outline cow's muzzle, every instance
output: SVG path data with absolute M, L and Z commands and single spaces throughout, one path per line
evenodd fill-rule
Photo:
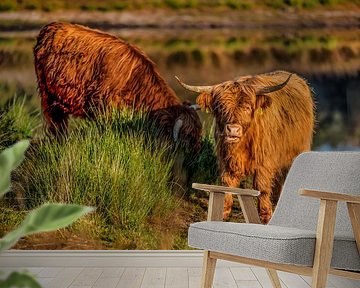
M 240 140 L 243 133 L 243 130 L 241 125 L 235 124 L 226 124 L 224 128 L 224 132 L 225 142 L 237 142 Z

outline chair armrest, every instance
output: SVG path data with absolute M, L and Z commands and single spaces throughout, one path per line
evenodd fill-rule
M 192 188 L 200 190 L 208 191 L 209 192 L 224 193 L 228 193 L 236 195 L 247 196 L 251 196 L 256 197 L 260 195 L 260 192 L 256 190 L 246 189 L 237 188 L 213 185 L 194 183 L 193 182 L 192 187 Z
M 299 192 L 300 195 L 305 196 L 316 198 L 323 200 L 343 201 L 344 202 L 355 203 L 360 204 L 360 196 L 357 196 L 345 194 L 336 193 L 332 192 L 320 191 L 304 189 L 300 189 Z

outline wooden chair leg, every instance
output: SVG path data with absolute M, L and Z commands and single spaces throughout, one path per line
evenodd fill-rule
M 208 251 L 204 251 L 203 262 L 202 275 L 201 284 L 201 288 L 210 288 L 212 287 L 215 271 L 217 258 L 211 258 L 210 256 L 210 252 Z
M 321 200 L 320 205 L 316 238 L 316 245 L 315 250 L 313 270 L 312 281 L 312 288 L 325 288 L 332 258 L 333 244 L 334 232 L 336 217 L 337 205 L 337 201 L 327 200 Z
M 277 271 L 273 269 L 266 269 L 268 275 L 272 284 L 273 288 L 281 288 L 281 285 L 280 280 L 278 276 Z
M 349 213 L 352 226 L 356 242 L 359 253 L 360 253 L 360 204 L 352 203 L 347 203 L 347 205 Z

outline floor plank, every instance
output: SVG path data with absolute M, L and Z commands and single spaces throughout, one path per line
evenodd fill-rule
M 237 285 L 229 268 L 216 268 L 215 272 L 214 281 L 214 285 L 213 283 L 214 288 L 237 288 Z
M 302 278 L 299 275 L 285 272 L 278 272 L 279 276 L 279 277 L 287 287 L 292 288 L 310 288 L 311 286 L 307 284 L 307 282 Z
M 33 275 L 39 275 L 39 273 L 45 268 L 43 267 L 28 267 L 30 268 L 26 268 L 26 272 L 27 271 Z
M 42 286 L 40 287 L 46 288 L 50 288 L 49 283 L 51 283 L 53 280 L 53 278 L 37 278 L 38 283 Z
M 98 278 L 92 287 L 93 288 L 115 288 L 117 285 L 120 279 L 119 277 L 113 278 L 115 277 L 102 277 Z
M 37 276 L 41 278 L 54 278 L 65 268 L 59 267 L 49 267 L 42 269 L 38 274 Z
M 79 267 L 66 267 L 54 278 L 47 284 L 47 287 L 54 288 L 68 288 L 76 278 L 84 269 L 85 268 Z
M 73 286 L 89 286 L 91 287 L 97 280 L 100 276 L 102 274 L 103 270 L 102 268 L 97 268 L 85 267 L 81 272 L 75 279 L 71 284 Z
M 305 279 L 303 280 L 307 282 L 310 287 L 312 283 L 312 277 L 308 276 L 301 276 L 301 278 Z M 326 288 L 336 288 L 329 280 L 329 278 L 327 282 Z
M 258 281 L 254 280 L 256 281 L 246 280 L 239 280 L 241 281 L 236 281 L 238 288 L 262 288 L 261 284 Z
M 230 269 L 234 279 L 237 281 L 239 280 L 244 281 L 244 280 L 255 281 L 253 280 L 257 281 L 257 279 L 254 274 L 250 267 L 245 268 L 231 267 Z
M 164 288 L 165 284 L 166 272 L 166 268 L 147 268 L 145 272 L 141 286 L 141 288 Z
M 336 288 L 360 288 L 360 281 L 352 280 L 344 278 L 331 275 L 330 275 L 328 279 L 329 283 L 332 285 Z
M 201 283 L 201 268 L 188 268 L 188 284 L 189 288 L 199 288 Z
M 165 287 L 168 288 L 188 288 L 189 286 L 189 282 L 188 269 L 186 268 L 167 268 L 166 273 Z
M 256 267 L 251 267 L 251 269 L 259 282 L 261 284 L 262 288 L 273 288 L 272 284 L 268 275 L 265 269 L 264 268 Z M 280 279 L 282 287 L 283 288 L 288 288 L 286 284 Z M 292 288 L 291 286 L 290 288 Z
M 125 270 L 125 268 L 123 267 L 115 268 L 117 267 L 105 267 L 104 269 L 103 267 L 102 275 L 101 273 L 100 278 L 105 278 L 110 277 L 108 278 L 116 277 L 120 278 L 124 272 Z
M 126 268 L 119 281 L 116 287 L 117 288 L 122 288 L 126 287 L 139 288 L 141 285 L 145 271 L 145 268 L 134 268 L 130 267 L 132 268 Z

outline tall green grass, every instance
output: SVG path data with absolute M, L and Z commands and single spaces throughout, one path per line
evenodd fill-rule
M 171 176 L 174 154 L 168 142 L 153 137 L 155 129 L 146 123 L 146 115 L 123 112 L 115 112 L 96 121 L 82 120 L 73 121 L 69 134 L 60 141 L 47 137 L 34 143 L 27 160 L 18 172 L 20 180 L 25 188 L 26 207 L 31 208 L 45 202 L 73 203 L 98 207 L 91 221 L 100 221 L 97 225 L 103 226 L 104 231 L 109 231 L 109 235 L 103 235 L 103 239 L 110 239 L 116 242 L 116 235 L 112 235 L 115 228 L 121 230 L 121 234 L 142 231 L 146 233 L 150 232 L 147 228 L 149 219 L 166 217 L 174 208 L 176 204 L 176 200 L 172 192 Z
M 30 139 L 33 135 L 36 129 L 40 128 L 40 114 L 37 110 L 30 111 L 25 104 L 26 100 L 26 96 L 22 99 L 15 97 L 14 98 L 1 106 L 0 107 L 0 151 L 9 146 L 12 145 L 20 140 L 26 139 Z
M 72 203 L 97 207 L 96 212 L 85 217 L 66 230 L 67 235 L 73 233 L 92 242 L 98 243 L 96 247 L 119 249 L 181 249 L 188 248 L 186 244 L 187 223 L 202 219 L 205 213 L 198 205 L 197 194 L 189 188 L 192 182 L 215 183 L 217 178 L 216 158 L 214 152 L 214 141 L 208 132 L 204 137 L 202 148 L 198 157 L 183 151 L 163 135 L 161 131 L 150 122 L 146 114 L 129 111 L 114 111 L 103 116 L 98 115 L 96 121 L 83 119 L 71 119 L 68 134 L 59 140 L 45 134 L 43 130 L 35 128 L 41 126 L 39 114 L 32 113 L 24 106 L 24 102 L 17 100 L 1 108 L 0 119 L 1 146 L 6 147 L 19 139 L 32 138 L 25 162 L 14 172 L 12 192 L 7 200 L 0 203 L 0 218 L 3 224 L 0 230 L 0 234 L 12 229 L 20 222 L 25 212 L 46 202 Z M 189 178 L 179 191 L 176 174 L 183 173 L 182 168 Z M 185 159 L 180 168 L 176 159 Z

